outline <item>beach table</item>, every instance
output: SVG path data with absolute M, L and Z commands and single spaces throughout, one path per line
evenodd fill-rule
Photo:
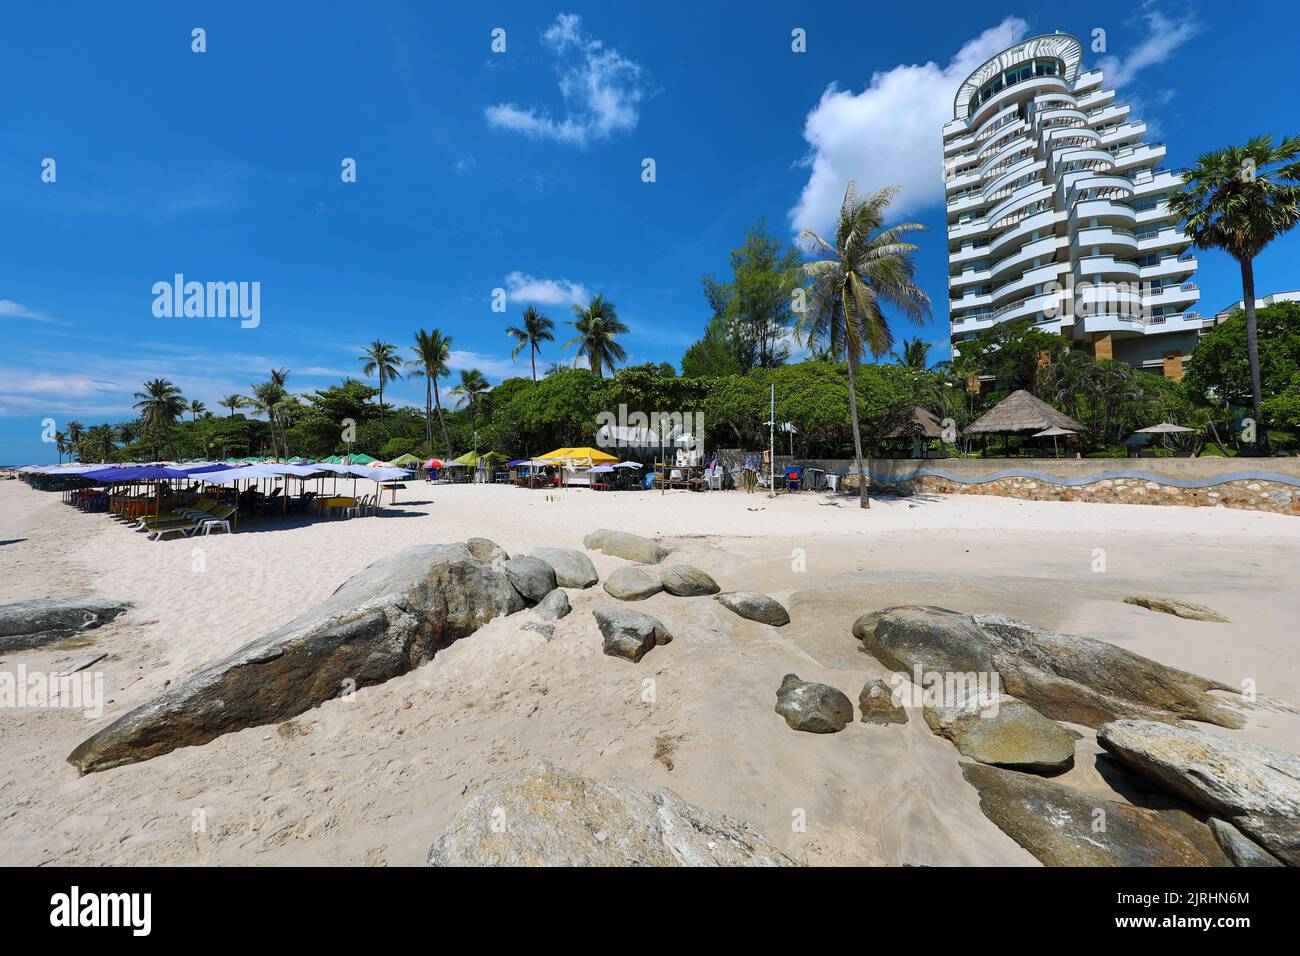
M 333 517 L 332 512 L 336 509 L 341 509 L 345 510 L 355 506 L 356 502 L 356 498 L 352 497 L 346 497 L 336 496 L 316 499 L 316 504 L 327 517 Z

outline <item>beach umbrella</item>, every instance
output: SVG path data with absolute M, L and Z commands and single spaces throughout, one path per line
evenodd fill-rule
M 641 463 L 626 461 L 628 462 L 619 462 L 613 465 L 614 468 L 631 469 L 640 469 L 644 467 Z
M 1050 436 L 1053 438 L 1054 456 L 1058 456 L 1057 441 L 1057 436 L 1069 434 L 1078 434 L 1073 430 L 1056 426 L 1052 426 L 1041 431 L 1034 433 L 1032 437 L 1045 437 Z
M 1193 429 L 1166 422 L 1136 430 L 1136 434 L 1158 434 L 1187 433 L 1195 431 Z

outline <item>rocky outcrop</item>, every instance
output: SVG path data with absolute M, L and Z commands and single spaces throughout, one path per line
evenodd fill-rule
M 90 596 L 31 600 L 0 606 L 0 653 L 35 648 L 66 640 L 84 631 L 95 629 L 116 619 L 132 606 L 129 602 L 111 600 Z
M 765 594 L 752 591 L 734 591 L 717 594 L 715 599 L 741 617 L 773 626 L 782 626 L 790 622 L 788 611 L 781 604 Z
M 510 558 L 509 554 L 492 540 L 482 537 L 471 537 L 465 543 L 467 548 L 473 557 L 488 564 L 500 566 Z
M 1204 605 L 1179 600 L 1146 596 L 1130 596 L 1123 599 L 1125 603 L 1191 620 L 1226 623 L 1229 619 L 1218 612 Z
M 603 638 L 603 650 L 606 655 L 623 658 L 638 663 L 646 653 L 655 646 L 670 643 L 672 635 L 659 620 L 651 615 L 625 607 L 611 606 L 594 608 L 593 613 Z
M 934 607 L 904 606 L 862 615 L 853 626 L 853 634 L 863 642 L 865 650 L 888 667 L 909 673 L 970 674 L 1000 674 L 1001 689 L 1049 718 L 1096 727 L 1108 721 L 1131 717 L 1181 723 L 1182 717 L 1232 727 L 1243 726 L 1243 717 L 1209 694 L 1209 690 L 1237 690 L 1230 686 L 1164 665 L 1102 641 L 1050 631 L 998 614 L 969 615 Z
M 704 596 L 718 593 L 720 589 L 715 580 L 703 570 L 690 565 L 678 564 L 661 567 L 660 578 L 664 590 L 675 596 L 683 597 Z
M 1122 720 L 1102 726 L 1096 734 L 1099 744 L 1133 770 L 1164 789 L 1229 822 L 1282 861 L 1293 866 L 1300 865 L 1300 756 L 1244 741 L 1144 720 Z
M 281 722 L 327 700 L 365 686 L 381 683 L 431 660 L 437 652 L 496 617 L 522 610 L 525 604 L 506 574 L 473 557 L 464 544 L 417 546 L 386 557 L 350 577 L 325 602 L 177 684 L 117 720 L 79 745 L 67 759 L 84 774 L 159 756 L 180 747 L 203 744 L 223 734 L 253 726 Z
M 1236 867 L 1284 867 L 1283 863 L 1247 837 L 1239 830 L 1226 821 L 1216 817 L 1211 817 L 1208 822 L 1212 832 L 1225 854 Z
M 502 566 L 511 583 L 529 605 L 537 604 L 557 587 L 556 577 L 551 565 L 537 558 L 524 556 L 518 556 L 505 561 Z
M 600 529 L 585 536 L 583 544 L 585 548 L 600 551 L 607 555 L 623 558 L 637 563 L 658 564 L 669 554 L 669 550 L 659 543 L 648 538 L 626 532 L 607 529 Z
M 605 578 L 603 586 L 607 593 L 620 600 L 643 600 L 664 589 L 658 574 L 652 570 L 647 570 L 637 566 L 628 566 L 620 568 Z
M 875 678 L 864 685 L 859 697 L 859 706 L 861 713 L 861 722 L 875 724 L 906 724 L 908 719 L 906 710 L 893 701 L 891 688 L 883 679 Z
M 789 727 L 795 730 L 821 734 L 838 732 L 854 719 L 852 704 L 848 697 L 837 689 L 821 683 L 803 681 L 796 674 L 786 674 L 777 692 L 775 711 L 783 717 Z
M 642 790 L 620 781 L 596 781 L 541 763 L 507 782 L 496 784 L 471 799 L 436 837 L 428 853 L 428 864 L 439 866 L 796 866 L 747 823 L 691 805 L 669 789 Z
M 1050 772 L 1068 769 L 1074 761 L 1074 740 L 1065 730 L 1027 705 L 1007 695 L 982 695 L 976 691 L 950 706 L 926 706 L 923 712 L 924 720 L 933 732 L 952 741 L 962 754 L 981 763 L 1036 772 Z
M 534 607 L 534 611 L 543 621 L 555 621 L 568 615 L 571 611 L 571 604 L 566 593 L 561 588 L 556 588 Z
M 599 579 L 597 572 L 590 558 L 582 552 L 575 549 L 545 547 L 534 549 L 532 556 L 548 563 L 553 569 L 558 587 L 584 589 L 595 585 Z
M 1034 776 L 981 764 L 962 763 L 962 773 L 977 790 L 984 815 L 1046 866 L 1204 866 L 1223 865 L 1220 855 L 1211 856 L 1203 846 L 1213 849 L 1213 840 L 1193 839 L 1186 830 L 1190 826 L 1206 827 L 1185 817 L 1176 821 L 1159 812 L 1116 801 L 1105 800 Z

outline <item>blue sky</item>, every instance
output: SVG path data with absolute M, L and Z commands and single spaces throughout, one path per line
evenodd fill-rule
M 359 348 L 376 337 L 407 347 L 416 329 L 439 327 L 454 339 L 456 367 L 480 367 L 494 381 L 527 369 L 511 363 L 504 328 L 530 303 L 562 322 L 571 297 L 602 291 L 630 325 L 629 361 L 677 361 L 708 318 L 699 276 L 725 272 L 728 252 L 759 216 L 780 234 L 827 222 L 849 175 L 865 187 L 901 183 L 899 213 L 931 227 L 920 239 L 920 282 L 938 305 L 922 335 L 947 354 L 940 131 L 956 84 L 987 55 L 1019 37 L 1060 30 L 1086 39 L 1105 29 L 1107 53 L 1086 55 L 1168 146 L 1167 167 L 1188 166 L 1199 153 L 1264 132 L 1297 132 L 1293 59 L 1300 35 L 1281 4 L 994 6 L 928 4 L 855 11 L 846 30 L 844 4 L 730 3 L 583 4 L 230 3 L 203 5 L 166 3 L 7 5 L 0 16 L 0 87 L 7 92 L 0 132 L 0 462 L 53 461 L 54 448 L 40 441 L 42 418 L 91 424 L 131 417 L 131 394 L 145 378 L 166 377 L 209 406 L 283 366 L 300 392 L 360 373 Z M 237 319 L 154 317 L 152 285 L 177 273 L 190 280 L 261 282 L 260 325 L 242 329 Z M 1259 292 L 1300 287 L 1300 234 L 1279 241 L 1256 263 Z M 1221 254 L 1205 253 L 1198 273 L 1204 313 L 1239 298 L 1238 269 Z M 397 384 L 392 399 L 423 404 L 419 384 Z M 357 160 L 357 182 L 339 179 L 344 157 Z M 490 310 L 495 288 L 508 291 L 506 315 Z M 790 50 L 794 28 L 806 30 L 807 53 Z M 194 27 L 206 30 L 207 52 L 191 51 Z M 505 29 L 506 52 L 491 52 L 493 29 Z M 46 157 L 56 161 L 57 182 L 40 181 Z M 641 182 L 645 157 L 656 163 L 656 182 Z M 557 343 L 542 361 L 562 359 Z

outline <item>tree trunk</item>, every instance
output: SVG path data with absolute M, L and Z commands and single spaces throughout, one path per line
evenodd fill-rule
M 1254 446 L 1258 450 L 1265 442 L 1261 416 L 1262 394 L 1261 375 L 1258 351 L 1256 310 L 1255 305 L 1255 286 L 1253 270 L 1253 258 L 1240 261 L 1243 291 L 1243 302 L 1245 314 L 1246 340 L 1251 382 L 1253 416 L 1255 423 L 1255 439 Z
M 535 387 L 537 383 L 536 366 L 536 347 L 532 346 L 530 349 L 530 353 L 532 368 L 532 379 Z
M 433 382 L 434 392 L 434 399 L 441 428 L 443 434 L 445 447 L 444 454 L 450 455 L 450 447 L 448 434 L 440 403 L 440 397 L 436 377 Z
M 432 374 L 426 375 L 426 442 L 432 454 Z
M 859 487 L 860 507 L 867 510 L 870 506 L 867 490 L 867 481 L 865 467 L 863 459 L 858 412 L 856 401 L 855 380 L 854 367 L 856 363 L 853 356 L 849 354 L 847 363 L 850 409 L 855 452 L 855 462 L 859 478 Z
M 381 426 L 384 421 L 383 386 L 384 382 L 382 375 L 379 379 L 378 389 L 379 407 Z

